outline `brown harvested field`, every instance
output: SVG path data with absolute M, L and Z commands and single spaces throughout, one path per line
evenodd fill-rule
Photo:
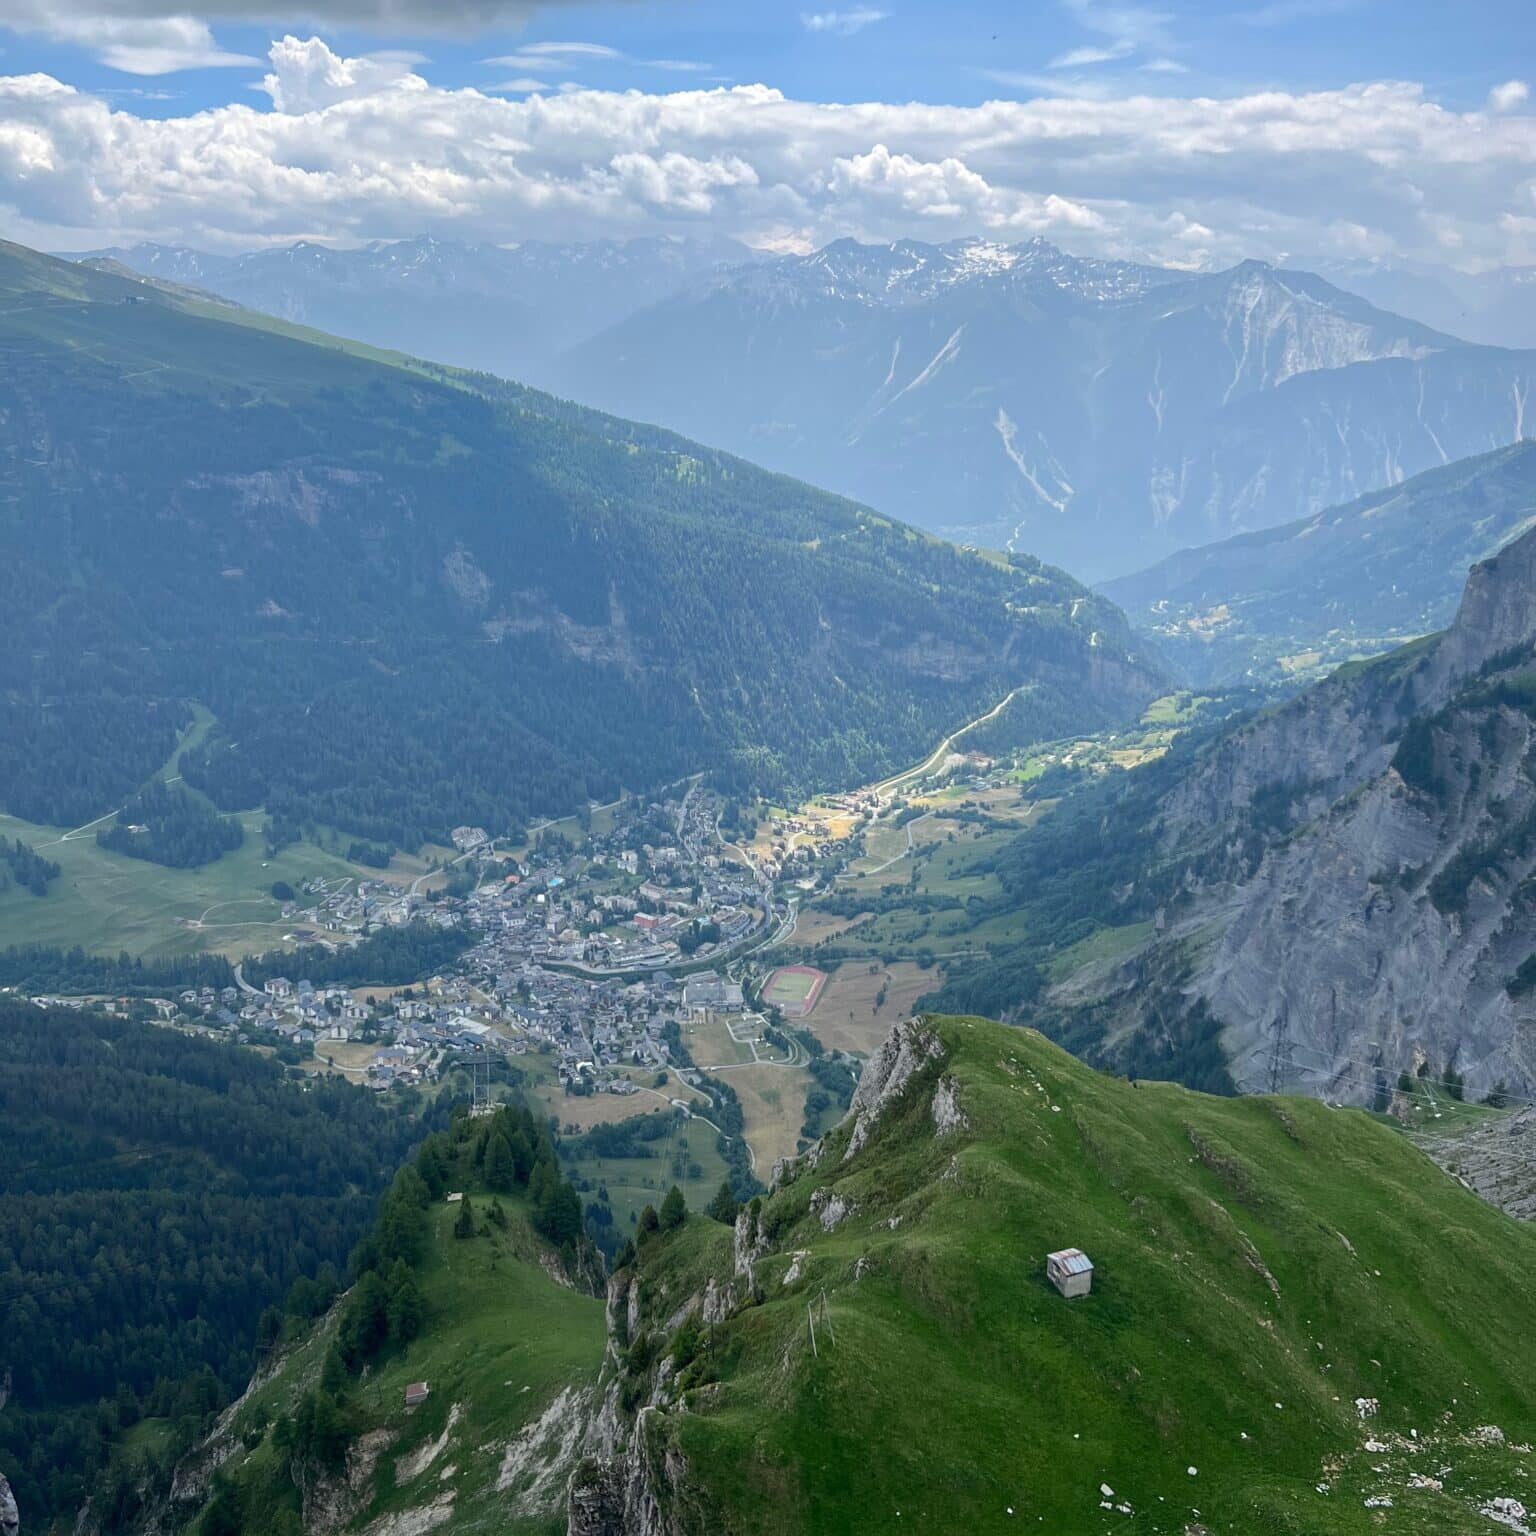
M 842 933 L 869 914 L 863 914 L 853 917 L 842 917 L 815 910 L 809 910 L 798 913 L 794 933 L 789 942 L 798 946 L 812 947 Z
M 869 1055 L 879 1046 L 894 1023 L 910 1015 L 917 998 L 941 985 L 941 967 L 924 970 L 909 960 L 888 965 L 850 960 L 832 972 L 809 1026 L 825 1047 Z M 876 1004 L 883 987 L 885 998 Z M 874 974 L 870 972 L 870 964 L 877 964 Z
M 639 1092 L 628 1095 L 601 1093 L 588 1096 L 567 1096 L 555 1085 L 542 1085 L 539 1097 L 547 1113 L 557 1118 L 563 1130 L 586 1131 L 599 1124 L 615 1123 L 650 1113 L 664 1113 L 672 1108 L 666 1097 L 672 1087 L 653 1092 Z M 677 1096 L 689 1097 L 685 1090 Z
M 766 1182 L 776 1159 L 795 1156 L 809 1085 L 809 1076 L 802 1068 L 757 1065 L 724 1071 L 716 1075 L 734 1089 L 741 1104 L 745 1136 L 755 1155 L 758 1176 Z

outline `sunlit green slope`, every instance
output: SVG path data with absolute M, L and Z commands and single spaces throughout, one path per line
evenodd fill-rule
M 1493 1500 L 1532 1498 L 1536 1428 L 1536 1233 L 1481 1202 L 1369 1115 L 1308 1100 L 1219 1098 L 1098 1075 L 1035 1034 L 968 1018 L 935 1018 L 906 1032 L 903 1063 L 887 1047 L 885 1100 L 845 1125 L 734 1233 L 699 1216 L 648 1241 L 619 1285 L 639 1289 L 633 1330 L 627 1289 L 613 1315 L 630 1364 L 617 1383 L 635 1447 L 626 1462 L 587 1468 L 588 1499 L 618 1498 L 623 1473 L 641 1465 L 672 1530 L 746 1533 L 948 1531 L 1335 1533 L 1387 1529 L 1423 1534 L 1488 1531 Z M 1046 1281 L 1047 1252 L 1080 1246 L 1096 1265 L 1091 1295 L 1067 1302 Z M 720 1321 L 679 1318 L 690 1301 Z

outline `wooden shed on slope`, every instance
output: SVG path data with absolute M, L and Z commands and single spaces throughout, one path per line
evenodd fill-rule
M 1065 1298 L 1071 1298 L 1087 1295 L 1091 1289 L 1093 1274 L 1093 1264 L 1079 1248 L 1069 1248 L 1050 1253 L 1047 1257 L 1047 1276 Z

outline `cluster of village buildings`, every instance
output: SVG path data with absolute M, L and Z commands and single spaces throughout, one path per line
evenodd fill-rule
M 474 936 L 453 972 L 433 977 L 404 992 L 358 991 L 282 976 L 220 989 L 205 987 L 154 1002 L 164 1016 L 218 1030 L 247 1043 L 290 1044 L 325 1059 L 339 1045 L 366 1042 L 374 1047 L 364 1063 L 350 1067 L 378 1088 L 432 1080 L 449 1059 L 549 1051 L 569 1092 L 634 1092 L 630 1069 L 664 1070 L 674 1065 L 671 1042 L 683 1021 L 704 1011 L 734 1013 L 744 1009 L 742 986 L 725 972 L 732 954 L 768 931 L 774 917 L 772 885 L 760 873 L 718 855 L 717 801 L 692 793 L 680 803 L 648 807 L 643 838 L 622 822 L 611 833 L 588 837 L 578 854 L 562 844 L 519 860 L 499 853 L 483 828 L 457 827 L 452 837 L 463 858 L 474 858 L 477 883 L 464 895 L 422 894 L 380 881 L 361 881 L 344 889 L 316 880 L 285 908 L 285 918 L 315 930 L 367 932 L 412 920 L 469 927 Z

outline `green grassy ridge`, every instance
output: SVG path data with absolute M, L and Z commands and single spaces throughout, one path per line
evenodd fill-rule
M 516 1488 L 496 1490 L 505 1448 L 566 1392 L 594 1385 L 604 1347 L 603 1302 L 552 1278 L 553 1251 L 531 1228 L 526 1200 L 517 1195 L 498 1195 L 510 1221 L 503 1233 L 484 1220 L 491 1191 L 470 1186 L 479 1232 L 467 1240 L 452 1236 L 459 1206 L 437 1201 L 430 1211 L 428 1249 L 417 1271 L 426 1313 L 421 1334 L 405 1346 L 391 1345 L 348 1390 L 349 1412 L 374 1460 L 346 1529 L 360 1529 L 378 1519 L 424 1508 L 451 1491 L 451 1512 L 436 1528 L 452 1533 L 490 1531 L 544 1536 L 565 1530 L 563 1507 L 546 1517 L 515 1513 Z M 224 1471 L 243 1492 L 244 1536 L 286 1536 L 298 1509 L 298 1495 L 268 1426 L 294 1411 L 314 1386 L 335 1333 L 337 1312 L 332 1313 L 286 1353 L 277 1367 L 259 1375 L 230 1418 L 229 1431 L 238 1447 Z M 402 1400 L 407 1384 L 427 1380 L 432 1392 L 426 1403 L 408 1412 Z M 445 1444 L 412 1476 L 409 1462 L 441 1437 Z
M 1463 1442 L 1481 1424 L 1499 1425 L 1513 1442 L 1536 1435 L 1536 1233 L 1478 1201 L 1369 1115 L 1304 1100 L 1211 1098 L 1167 1084 L 1133 1085 L 1096 1074 L 1038 1036 L 972 1019 L 933 1020 L 948 1056 L 890 1108 L 863 1152 L 843 1165 L 847 1128 L 830 1138 L 822 1161 L 764 1204 L 774 1250 L 757 1265 L 763 1299 L 714 1330 L 686 1411 L 646 1415 L 649 1444 L 679 1450 L 690 1470 L 677 1504 L 684 1527 L 742 1532 L 940 1530 L 1347 1532 L 1377 1528 L 1367 1497 L 1392 1497 L 1390 1529 L 1430 1533 L 1488 1530 L 1479 1502 L 1528 1492 L 1529 1455 Z M 712 1274 L 730 1279 L 730 1234 L 693 1217 L 682 1233 L 647 1244 L 637 1269 L 647 1326 L 654 1329 Z M 1097 1264 L 1093 1295 L 1069 1304 L 1044 1277 L 1046 1252 L 1081 1245 Z M 954 1077 L 967 1128 L 936 1140 L 926 1089 L 942 1070 Z M 809 1212 L 818 1187 L 852 1198 L 857 1212 L 829 1234 Z M 825 1289 L 827 1317 L 813 1358 L 806 1311 Z M 1447 1465 L 1443 1491 L 1406 1485 Z M 1100 1509 L 1102 1482 L 1134 1512 Z M 1378 1399 L 1380 1413 L 1362 1422 L 1354 1399 Z M 796 1250 L 806 1253 L 796 1282 L 782 1284 Z

